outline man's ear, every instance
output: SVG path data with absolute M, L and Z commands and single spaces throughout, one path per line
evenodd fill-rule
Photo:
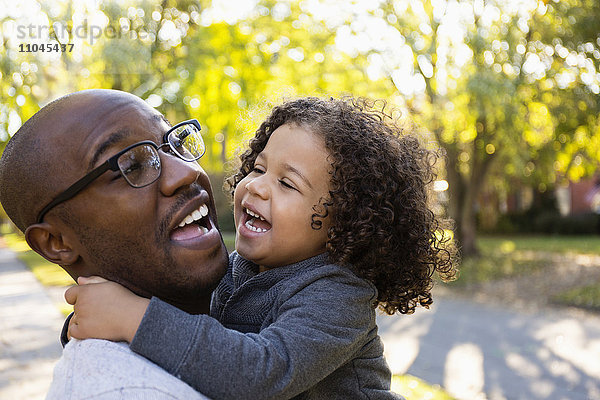
M 31 248 L 47 260 L 53 263 L 61 265 L 70 265 L 78 261 L 79 255 L 65 239 L 63 234 L 60 229 L 53 225 L 45 222 L 30 225 L 25 232 L 25 239 Z

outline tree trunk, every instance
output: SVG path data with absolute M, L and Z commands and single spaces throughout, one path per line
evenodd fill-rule
M 460 216 L 461 233 L 460 240 L 461 252 L 464 257 L 475 256 L 479 254 L 476 244 L 476 235 L 477 237 L 476 227 L 475 202 L 478 190 L 472 185 L 470 185 L 465 189 L 464 199 Z
M 463 257 L 473 256 L 479 254 L 476 244 L 476 222 L 474 204 L 477 194 L 477 189 L 473 184 L 468 184 L 458 170 L 458 154 L 452 149 L 447 149 L 447 177 L 449 185 L 449 198 L 448 213 L 455 223 L 454 236 L 455 244 L 459 249 Z

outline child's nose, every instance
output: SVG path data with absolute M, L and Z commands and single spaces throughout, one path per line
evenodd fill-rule
M 259 197 L 263 199 L 268 198 L 268 186 L 264 180 L 262 176 L 253 179 L 246 183 L 245 187 L 247 191 L 251 194 Z

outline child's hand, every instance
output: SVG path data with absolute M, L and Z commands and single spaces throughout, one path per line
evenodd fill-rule
M 79 286 L 73 286 L 65 292 L 65 300 L 74 306 L 74 314 L 69 324 L 68 336 L 79 339 L 94 338 L 105 339 L 115 341 L 132 341 L 150 300 L 138 296 L 119 284 L 99 277 L 91 277 L 87 278 L 79 277 L 78 282 Z

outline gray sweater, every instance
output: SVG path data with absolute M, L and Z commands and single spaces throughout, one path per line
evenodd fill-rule
M 132 350 L 148 358 L 209 397 L 217 399 L 341 399 L 402 399 L 390 391 L 390 373 L 383 355 L 383 346 L 377 332 L 374 305 L 377 291 L 373 285 L 353 274 L 349 269 L 327 263 L 324 254 L 290 265 L 258 273 L 258 266 L 244 259 L 235 252 L 230 255 L 230 266 L 226 275 L 213 296 L 212 316 L 188 314 L 157 299 L 152 299 L 131 345 Z

